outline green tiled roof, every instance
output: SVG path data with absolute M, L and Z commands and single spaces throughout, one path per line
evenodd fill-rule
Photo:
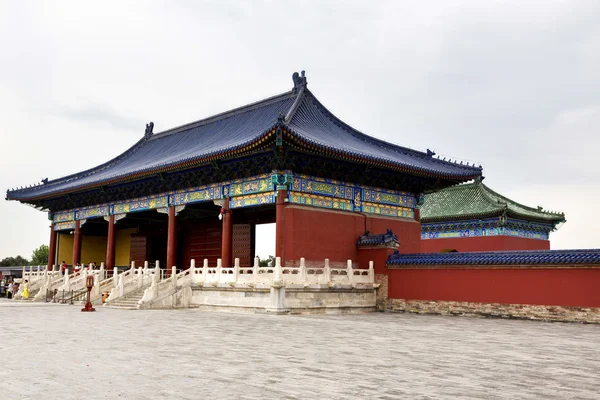
M 505 197 L 490 189 L 480 181 L 472 183 L 459 185 L 425 195 L 424 203 L 421 207 L 421 222 L 447 221 L 496 216 L 504 215 L 515 218 L 556 224 L 565 221 L 564 213 L 543 211 L 541 207 L 534 208 L 523 205 Z

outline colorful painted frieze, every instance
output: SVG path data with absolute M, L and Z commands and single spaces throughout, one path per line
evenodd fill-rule
M 392 191 L 358 185 L 352 185 L 346 182 L 320 178 L 303 175 L 293 175 L 291 190 L 295 192 L 313 194 L 343 199 L 352 200 L 353 204 L 353 211 L 361 211 L 368 212 L 364 208 L 364 202 L 381 205 L 386 205 L 403 208 L 400 210 L 394 210 L 390 208 L 369 209 L 374 213 L 383 213 L 384 215 L 407 216 L 412 214 L 403 209 L 415 209 L 417 200 L 414 194 L 408 192 L 398 191 Z
M 108 215 L 109 207 L 107 204 L 102 206 L 97 206 L 89 208 L 80 209 L 75 212 L 75 216 L 78 220 L 91 218 L 102 217 Z
M 250 195 L 238 196 L 231 198 L 230 203 L 230 208 L 237 208 L 255 206 L 267 204 L 271 204 L 275 203 L 275 192 L 271 190 L 271 192 L 251 194 Z
M 74 230 L 75 228 L 75 222 L 73 221 L 69 221 L 71 222 L 58 222 L 54 224 L 54 229 L 55 231 L 70 230 Z
M 345 199 L 353 199 L 353 187 L 344 185 L 337 181 L 301 176 L 294 176 L 292 179 L 292 186 L 291 190 L 297 192 L 313 194 L 338 198 Z
M 229 196 L 230 197 L 243 196 L 243 195 L 273 191 L 273 184 L 270 177 L 263 177 L 265 178 L 251 180 L 231 183 L 223 186 L 223 193 L 225 197 Z
M 70 211 L 59 212 L 55 213 L 52 218 L 53 222 L 57 223 L 69 221 L 73 221 L 75 218 L 75 211 L 73 210 L 68 210 Z
M 532 231 L 521 229 L 513 229 L 502 227 L 491 227 L 486 228 L 477 228 L 459 229 L 439 231 L 433 231 L 421 232 L 421 240 L 434 239 L 459 238 L 494 236 L 509 236 L 542 240 L 549 240 L 549 233 Z
M 389 205 L 380 204 L 365 202 L 363 202 L 362 207 L 363 212 L 367 213 L 393 217 L 414 218 L 414 210 L 410 208 L 393 206 Z
M 175 194 L 170 196 L 170 205 L 177 205 L 190 204 L 199 202 L 208 201 L 221 198 L 221 194 L 222 186 L 211 186 L 209 187 L 201 188 L 196 190 L 180 193 Z
M 317 207 L 349 211 L 353 211 L 353 206 L 351 200 L 340 199 L 317 195 L 300 193 L 295 192 L 291 192 L 289 198 L 290 203 L 313 206 Z
M 113 213 L 117 214 L 142 211 L 164 207 L 168 207 L 168 195 L 163 195 L 161 196 L 144 198 L 134 201 L 116 204 L 113 207 Z
M 363 201 L 368 202 L 380 204 L 385 204 L 395 206 L 413 208 L 416 206 L 417 201 L 415 196 L 409 193 L 405 192 L 393 192 L 380 190 L 368 189 L 366 187 L 363 191 Z

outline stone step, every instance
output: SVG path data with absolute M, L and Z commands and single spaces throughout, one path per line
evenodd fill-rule
M 116 302 L 109 304 L 111 305 L 122 306 L 120 305 L 133 306 L 137 306 L 138 304 L 138 302 L 136 301 L 118 301 L 120 302 Z
M 111 305 L 107 305 L 106 308 L 118 309 L 129 310 L 137 310 L 138 308 L 139 307 L 121 306 Z

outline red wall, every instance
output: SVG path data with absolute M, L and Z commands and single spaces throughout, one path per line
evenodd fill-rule
M 454 249 L 459 252 L 482 251 L 524 250 L 550 250 L 550 242 L 547 240 L 541 240 L 507 236 L 490 236 L 486 237 L 456 238 L 432 239 L 421 240 L 421 252 L 426 253 L 435 252 L 439 252 L 443 250 Z
M 389 269 L 389 297 L 408 300 L 430 300 L 511 304 L 554 305 L 588 307 L 600 307 L 600 268 L 515 268 L 495 269 L 482 267 L 475 269 L 436 268 L 428 269 Z
M 420 253 L 420 222 L 408 219 L 367 216 L 363 214 L 314 208 L 294 205 L 288 205 L 285 209 L 285 223 L 284 256 L 286 262 L 294 262 L 303 257 L 309 260 L 323 260 L 327 258 L 333 262 L 344 262 L 349 259 L 358 262 L 358 253 L 356 245 L 359 236 L 367 230 L 374 234 L 385 233 L 387 229 L 392 229 L 399 239 L 401 253 Z M 366 269 L 368 265 L 360 266 Z

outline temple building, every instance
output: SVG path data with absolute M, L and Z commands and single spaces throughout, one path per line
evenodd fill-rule
M 430 252 L 451 251 L 466 252 L 475 251 L 528 250 L 550 250 L 549 234 L 560 227 L 566 221 L 563 213 L 545 211 L 540 207 L 534 208 L 525 206 L 499 194 L 482 183 L 480 178 L 471 183 L 462 184 L 425 195 L 424 203 L 421 208 L 421 252 L 426 253 Z
M 303 256 L 307 261 L 328 259 L 333 263 L 359 259 L 357 239 L 367 232 L 382 234 L 390 230 L 397 236 L 401 253 L 421 252 L 420 200 L 424 194 L 482 177 L 482 167 L 442 161 L 432 151 L 420 152 L 367 136 L 344 123 L 323 106 L 307 87 L 307 80 L 303 72 L 293 74 L 293 90 L 227 112 L 158 133 L 153 130 L 154 124 L 149 122 L 143 136 L 121 155 L 94 168 L 32 186 L 8 191 L 6 197 L 48 212 L 50 222 L 49 267 L 64 260 L 69 264 L 105 261 L 107 268 L 157 260 L 164 266 L 186 269 L 192 259 L 208 259 L 212 265 L 220 258 L 223 266 L 231 266 L 234 258 L 239 258 L 242 266 L 250 266 L 254 255 L 256 224 L 276 223 L 276 256 L 281 258 L 283 265 L 296 265 Z M 545 243 L 556 217 L 541 218 L 544 213 L 527 211 L 529 220 L 513 212 L 515 205 L 480 208 L 479 203 L 472 213 L 465 212 L 466 221 L 484 221 L 485 229 L 517 229 L 518 224 L 536 227 L 527 230 L 541 236 L 533 240 Z M 433 196 L 444 196 L 463 188 L 439 192 Z M 428 210 L 427 221 L 434 221 L 435 210 Z M 504 218 L 502 225 L 492 222 Z

